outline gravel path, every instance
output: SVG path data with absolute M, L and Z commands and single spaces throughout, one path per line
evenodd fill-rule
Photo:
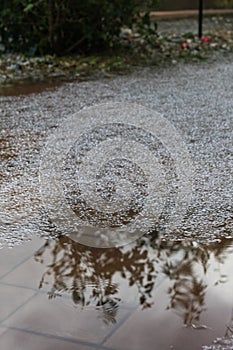
M 12 245 L 28 238 L 35 234 L 45 234 L 47 220 L 43 213 L 39 192 L 38 172 L 41 153 L 47 137 L 70 115 L 85 107 L 97 104 L 118 101 L 123 105 L 126 102 L 135 102 L 160 113 L 171 123 L 182 136 L 190 153 L 194 169 L 193 175 L 194 181 L 192 200 L 187 212 L 178 230 L 166 235 L 170 239 L 180 239 L 189 238 L 198 241 L 215 241 L 225 237 L 232 238 L 233 228 L 232 205 L 233 184 L 232 180 L 233 158 L 233 64 L 232 55 L 221 59 L 214 63 L 199 63 L 195 65 L 179 65 L 168 68 L 148 68 L 136 70 L 133 74 L 94 81 L 90 81 L 79 83 L 68 83 L 54 91 L 46 91 L 40 94 L 34 94 L 22 97 L 2 97 L 0 101 L 1 128 L 0 169 L 1 178 L 0 197 L 0 245 Z
M 158 32 L 163 34 L 170 33 L 184 34 L 189 32 L 194 33 L 198 33 L 198 18 L 192 17 L 194 18 L 189 18 L 169 20 L 158 21 Z M 232 15 L 227 16 L 204 16 L 203 21 L 203 33 L 209 32 L 214 33 L 232 31 L 233 29 L 233 22 Z

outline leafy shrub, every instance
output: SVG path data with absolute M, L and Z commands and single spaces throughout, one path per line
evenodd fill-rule
M 19 51 L 30 54 L 43 54 L 47 53 L 66 54 L 77 52 L 82 52 L 87 53 L 91 51 L 105 50 L 117 45 L 116 39 L 119 35 L 122 26 L 142 25 L 145 20 L 148 22 L 148 12 L 157 5 L 158 0 L 50 0 L 1 0 L 0 7 L 0 28 L 1 42 L 5 47 L 7 51 Z

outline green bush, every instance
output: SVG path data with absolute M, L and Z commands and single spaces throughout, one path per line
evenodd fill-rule
M 116 46 L 121 27 L 124 26 L 142 25 L 148 17 L 148 12 L 156 7 L 158 0 L 48 0 L 1 0 L 0 5 L 0 39 L 1 45 L 6 51 L 23 52 L 31 55 L 36 54 L 54 53 L 59 54 L 69 54 L 75 52 L 89 53 L 94 51 L 105 50 Z

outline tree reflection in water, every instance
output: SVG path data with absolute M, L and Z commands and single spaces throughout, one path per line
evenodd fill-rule
M 167 308 L 172 309 L 182 317 L 184 324 L 190 325 L 199 321 L 201 313 L 205 310 L 205 297 L 207 285 L 200 276 L 207 274 L 208 266 L 211 255 L 222 265 L 226 256 L 225 251 L 233 241 L 228 239 L 224 240 L 220 243 L 214 243 L 207 245 L 195 245 L 189 241 L 167 243 L 157 240 L 141 239 L 129 246 L 107 249 L 98 249 L 81 245 L 66 236 L 61 236 L 60 238 L 47 240 L 43 247 L 35 254 L 35 260 L 43 264 L 45 255 L 49 253 L 50 263 L 46 265 L 46 269 L 40 281 L 39 288 L 51 283 L 51 289 L 49 293 L 49 298 L 53 298 L 64 292 L 71 294 L 74 303 L 84 308 L 91 305 L 99 310 L 104 323 L 115 323 L 119 306 L 124 301 L 120 296 L 122 280 L 128 283 L 128 294 L 130 294 L 130 288 L 137 288 L 138 303 L 144 308 L 152 307 L 152 293 L 157 281 L 158 276 L 162 274 L 169 277 L 172 283 L 168 291 L 170 301 Z M 217 282 L 221 282 L 221 276 Z

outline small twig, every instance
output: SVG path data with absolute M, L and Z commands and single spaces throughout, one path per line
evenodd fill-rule
M 66 50 L 67 54 L 68 53 L 74 49 L 75 47 L 79 45 L 85 40 L 86 36 L 84 36 L 80 39 Z
M 233 328 L 227 325 L 226 326 L 226 327 L 229 332 L 233 334 Z M 227 332 L 226 333 L 227 335 Z

